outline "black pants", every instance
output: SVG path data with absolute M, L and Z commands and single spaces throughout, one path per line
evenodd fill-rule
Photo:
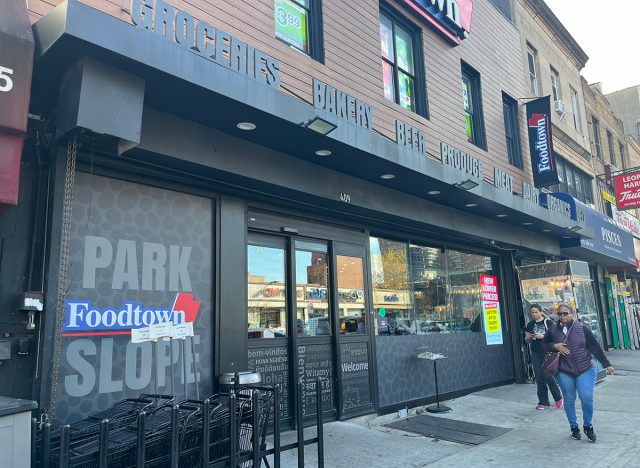
M 537 386 L 538 404 L 546 406 L 550 406 L 548 391 L 550 391 L 553 397 L 556 402 L 562 399 L 562 395 L 554 376 L 543 371 L 541 366 L 546 356 L 546 353 L 542 353 L 531 351 L 531 358 Z

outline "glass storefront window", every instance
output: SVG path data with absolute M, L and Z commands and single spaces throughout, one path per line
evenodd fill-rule
M 287 335 L 286 318 L 286 302 L 287 292 L 285 276 L 285 248 L 276 248 L 257 245 L 248 245 L 248 339 L 283 337 Z
M 447 282 L 446 259 L 442 249 L 412 245 L 410 247 L 412 293 L 415 306 L 417 333 L 435 333 L 449 330 L 450 315 L 448 286 Z
M 300 241 L 296 241 L 295 261 L 296 265 L 296 332 L 298 336 L 308 336 L 331 335 L 331 329 L 329 307 L 328 271 L 328 257 L 326 245 Z
M 477 332 L 483 331 L 483 321 L 480 278 L 481 274 L 492 275 L 492 263 L 490 257 L 451 250 L 447 250 L 447 262 L 451 292 L 451 330 L 458 332 L 468 331 Z
M 411 297 L 409 293 L 409 283 L 407 249 L 408 244 L 379 238 L 370 238 L 370 248 L 375 318 L 375 335 L 398 335 L 415 334 L 416 330 Z
M 495 276 L 492 257 L 442 248 L 437 248 L 404 243 L 371 237 L 370 242 L 373 293 L 376 316 L 375 331 L 377 335 L 476 332 L 484 331 L 483 319 L 481 275 Z M 410 250 L 407 259 L 407 246 Z
M 366 313 L 364 289 L 364 271 L 363 258 L 337 255 L 337 262 L 338 305 L 339 325 L 339 333 L 342 335 L 350 335 L 357 334 L 362 335 L 366 333 Z

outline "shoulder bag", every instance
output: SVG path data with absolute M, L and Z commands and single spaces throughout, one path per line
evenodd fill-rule
M 559 372 L 559 366 L 560 356 L 561 356 L 560 352 L 554 351 L 556 352 L 550 352 L 546 357 L 541 367 L 543 371 L 550 374 L 556 376 Z M 573 322 L 568 331 L 562 344 L 566 344 L 569 335 L 573 326 Z

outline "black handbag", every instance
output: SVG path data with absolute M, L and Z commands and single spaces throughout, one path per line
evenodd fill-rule
M 550 374 L 554 376 L 558 374 L 559 372 L 560 353 L 556 351 L 557 352 L 550 352 L 546 357 L 541 366 L 543 371 Z M 569 335 L 573 326 L 573 322 L 568 331 L 562 344 L 566 344 Z

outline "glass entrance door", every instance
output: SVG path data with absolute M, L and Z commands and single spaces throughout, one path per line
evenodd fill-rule
M 264 383 L 268 385 L 281 384 L 283 391 L 281 413 L 286 425 L 293 423 L 296 384 L 301 381 L 304 417 L 314 420 L 317 409 L 316 382 L 319 376 L 322 380 L 321 394 L 324 419 L 329 419 L 369 412 L 373 409 L 370 334 L 371 336 L 365 261 L 365 246 L 334 242 L 250 233 L 247 250 L 248 276 L 248 304 L 247 311 L 249 370 L 262 372 Z
M 318 377 L 322 378 L 322 408 L 329 418 L 335 418 L 334 355 L 334 342 L 335 330 L 331 297 L 329 255 L 328 243 L 318 241 L 294 239 L 295 282 L 296 286 L 295 315 L 296 324 L 295 355 L 296 381 L 303 382 L 303 410 L 305 418 L 317 413 L 316 382 Z
M 338 329 L 338 397 L 341 418 L 369 412 L 373 409 L 373 385 L 371 368 L 370 327 L 370 316 L 366 286 L 365 267 L 365 246 L 334 243 L 336 295 L 336 302 Z

